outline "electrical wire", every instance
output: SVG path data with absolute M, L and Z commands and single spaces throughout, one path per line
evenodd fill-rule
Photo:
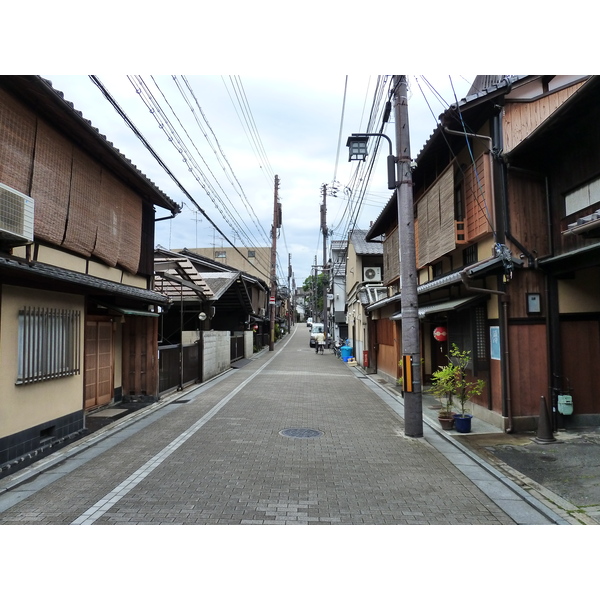
M 184 195 L 208 221 L 247 262 L 249 262 L 247 258 L 235 247 L 217 225 L 197 202 L 181 183 L 167 166 L 133 123 L 99 79 L 97 76 L 89 76 L 91 80 L 96 86 L 121 117 L 127 125 L 165 171 Z
M 189 171 L 205 191 L 224 220 L 232 229 L 234 236 L 243 241 L 246 247 L 256 247 L 260 246 L 246 230 L 244 225 L 240 221 L 241 217 L 216 177 L 175 112 L 171 104 L 167 100 L 161 89 L 157 86 L 175 117 L 187 136 L 210 175 L 205 173 L 179 133 L 142 77 L 129 78 L 139 96 L 144 102 L 171 144 L 175 147 L 180 154 Z M 211 178 L 215 181 L 222 195 L 212 183 Z M 269 271 L 268 265 L 263 263 L 262 267 Z M 260 271 L 257 264 L 251 264 Z M 268 280 L 267 273 L 261 272 Z M 231 209 L 227 206 L 226 201 L 231 205 Z

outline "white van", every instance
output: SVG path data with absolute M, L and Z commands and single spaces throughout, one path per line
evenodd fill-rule
M 312 317 L 308 317 L 306 323 L 307 323 L 307 327 L 312 328 L 313 320 L 313 318 Z

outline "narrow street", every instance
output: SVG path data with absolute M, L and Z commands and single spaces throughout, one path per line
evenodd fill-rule
M 368 378 L 335 357 L 329 349 L 322 357 L 309 347 L 309 329 L 300 324 L 270 352 L 262 352 L 241 368 L 234 369 L 206 384 L 188 390 L 117 427 L 105 429 L 52 456 L 51 468 L 41 469 L 42 463 L 0 481 L 0 524 L 116 524 L 322 524 L 553 524 L 552 518 L 538 511 L 487 474 L 478 474 L 478 464 L 433 432 L 419 439 L 405 438 L 397 401 L 387 396 Z

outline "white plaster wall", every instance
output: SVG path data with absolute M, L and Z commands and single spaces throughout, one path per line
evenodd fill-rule
M 79 296 L 3 285 L 1 298 L 0 359 L 0 438 L 37 425 L 83 409 L 83 390 L 85 303 L 83 296 Z M 32 306 L 42 308 L 73 309 L 81 311 L 80 350 L 81 373 L 75 375 L 23 385 L 15 385 L 18 369 L 17 359 L 18 353 L 18 311 L 25 306 Z

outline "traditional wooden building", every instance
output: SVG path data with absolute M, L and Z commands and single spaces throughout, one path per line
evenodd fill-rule
M 594 181 L 598 152 L 598 129 L 592 108 L 597 86 L 590 76 L 479 76 L 467 97 L 440 115 L 440 124 L 419 155 L 413 177 L 418 293 L 423 365 L 422 379 L 425 383 L 445 358 L 452 342 L 472 353 L 469 375 L 486 380 L 486 391 L 472 411 L 509 431 L 535 429 L 543 401 L 552 404 L 554 419 L 574 423 L 574 417 L 587 418 L 600 413 L 591 388 L 573 393 L 575 414 L 559 418 L 558 401 L 577 385 L 585 388 L 584 365 L 566 356 L 569 350 L 590 343 L 590 334 L 597 320 L 597 294 L 583 265 L 595 269 L 595 251 L 587 233 L 577 234 L 577 219 L 592 220 L 595 209 Z M 384 235 L 384 260 L 388 298 L 369 306 L 369 314 L 380 330 L 393 329 L 393 339 L 401 339 L 402 308 L 398 264 L 398 222 L 395 195 L 367 235 L 367 240 Z
M 0 466 L 77 434 L 84 428 L 85 412 L 130 397 L 158 398 L 158 309 L 169 304 L 168 297 L 153 290 L 154 223 L 156 207 L 174 216 L 180 209 L 90 124 L 48 81 L 36 76 L 1 76 L 0 85 Z

